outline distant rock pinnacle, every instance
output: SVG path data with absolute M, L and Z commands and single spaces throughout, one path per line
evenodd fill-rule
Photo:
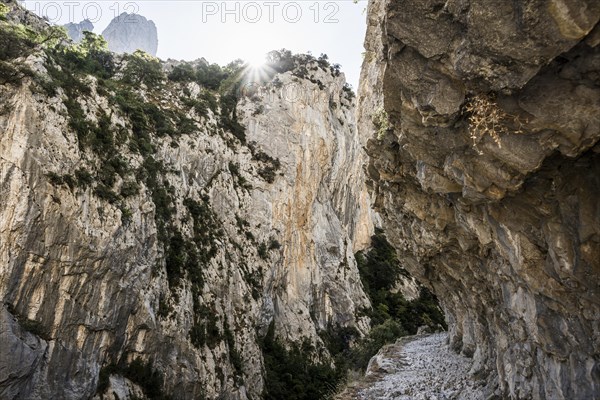
M 119 53 L 132 53 L 139 49 L 144 51 L 151 55 L 156 56 L 158 44 L 157 29 L 153 21 L 147 19 L 140 15 L 123 13 L 114 18 L 102 33 L 102 35 L 107 41 L 110 50 Z
M 78 43 L 83 39 L 83 33 L 86 31 L 93 31 L 94 27 L 91 21 L 86 19 L 79 23 L 69 23 L 64 25 L 67 31 L 68 36 L 75 42 Z

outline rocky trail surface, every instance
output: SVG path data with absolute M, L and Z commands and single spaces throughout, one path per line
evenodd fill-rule
M 469 371 L 471 367 L 472 360 L 454 352 L 448 347 L 448 333 L 438 333 L 430 335 L 419 335 L 403 338 L 391 345 L 386 346 L 370 361 L 365 378 L 360 382 L 351 386 L 338 400 L 469 400 L 478 400 L 484 398 L 483 391 L 481 385 L 470 377 Z

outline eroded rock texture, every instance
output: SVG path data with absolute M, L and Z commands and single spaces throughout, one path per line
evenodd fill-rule
M 359 130 L 370 138 L 368 171 L 377 208 L 383 215 L 385 227 L 407 270 L 434 289 L 444 306 L 451 324 L 450 343 L 455 349 L 474 358 L 473 377 L 486 380 L 488 395 L 516 399 L 590 399 L 599 396 L 600 300 L 600 112 L 600 29 L 597 25 L 600 14 L 600 2 L 563 0 L 508 2 L 415 0 L 370 2 L 365 60 L 359 96 Z

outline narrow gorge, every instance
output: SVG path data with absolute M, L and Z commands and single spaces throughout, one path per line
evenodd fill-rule
M 504 3 L 463 0 L 370 1 L 366 10 L 367 32 L 360 84 L 356 96 L 340 68 L 324 55 L 296 54 L 284 49 L 270 52 L 263 70 L 238 59 L 223 67 L 203 59 L 192 61 L 161 60 L 137 48 L 139 42 L 157 52 L 155 24 L 138 15 L 143 27 L 112 27 L 104 32 L 126 31 L 128 45 L 116 48 L 85 25 L 69 24 L 78 40 L 70 40 L 65 29 L 47 22 L 12 0 L 0 0 L 0 399 L 222 399 L 226 400 L 377 399 L 504 399 L 591 400 L 600 397 L 600 104 L 600 4 L 591 0 L 532 0 Z M 403 384 L 406 357 L 418 359 L 425 346 L 436 354 L 421 357 L 416 373 L 438 376 Z M 361 378 L 367 369 L 398 374 L 382 383 Z M 447 365 L 456 385 L 441 391 Z M 368 385 L 350 396 L 353 379 Z

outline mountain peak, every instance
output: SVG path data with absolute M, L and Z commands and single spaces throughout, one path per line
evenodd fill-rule
M 149 20 L 143 16 L 138 14 L 129 14 L 124 12 L 113 19 L 101 35 L 107 40 L 110 50 L 117 53 L 132 53 L 139 49 L 144 51 L 151 55 L 156 56 L 158 45 L 157 28 L 153 21 Z
M 86 31 L 93 31 L 94 27 L 93 23 L 90 20 L 86 19 L 78 23 L 70 23 L 63 25 L 66 30 L 68 35 L 74 42 L 79 43 L 83 38 L 83 33 Z

